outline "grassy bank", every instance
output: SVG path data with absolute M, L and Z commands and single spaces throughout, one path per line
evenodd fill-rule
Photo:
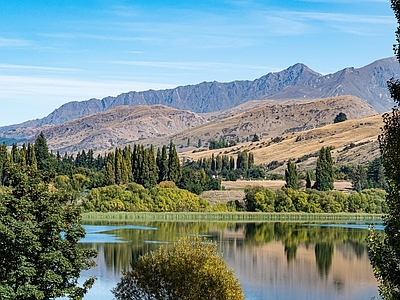
M 110 212 L 106 213 L 94 212 L 89 213 L 84 213 L 82 216 L 82 221 L 122 221 L 184 221 L 214 221 L 250 222 L 273 221 L 330 221 L 353 220 L 382 220 L 382 215 L 378 214 L 352 213 L 255 213 L 247 212 L 225 213 L 186 213 L 172 212 L 164 213 L 142 212 Z

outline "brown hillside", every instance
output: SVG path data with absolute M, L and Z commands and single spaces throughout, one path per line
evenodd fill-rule
M 381 131 L 383 124 L 381 115 L 374 116 L 355 120 L 350 120 L 335 124 L 331 124 L 318 128 L 300 132 L 286 134 L 277 139 L 265 138 L 257 142 L 251 142 L 240 144 L 234 147 L 198 152 L 189 151 L 181 154 L 183 159 L 190 160 L 196 160 L 203 157 L 210 157 L 214 152 L 214 155 L 222 154 L 236 156 L 239 151 L 249 150 L 253 153 L 256 164 L 267 164 L 273 161 L 285 162 L 289 159 L 295 160 L 302 170 L 314 168 L 319 149 L 323 146 L 331 146 L 335 149 L 332 151 L 333 157 L 337 163 L 362 163 L 371 160 L 379 155 L 379 150 L 377 138 Z
M 303 131 L 327 125 L 332 124 L 335 117 L 339 112 L 344 112 L 348 119 L 357 119 L 376 114 L 376 111 L 359 98 L 352 96 L 342 96 L 330 98 L 310 100 L 308 101 L 292 102 L 280 105 L 276 104 L 276 101 L 265 101 L 263 106 L 254 108 L 223 119 L 207 123 L 197 127 L 174 134 L 165 138 L 157 139 L 147 139 L 140 142 L 146 145 L 154 144 L 159 145 L 168 143 L 172 139 L 176 145 L 184 152 L 189 138 L 191 148 L 186 150 L 194 150 L 200 139 L 203 147 L 208 147 L 209 141 L 222 139 L 243 142 L 251 140 L 255 133 L 262 139 L 275 138 L 290 133 Z M 226 111 L 220 113 L 224 116 L 236 112 L 235 109 Z M 205 115 L 208 119 L 217 118 L 209 114 Z M 244 110 L 248 106 L 241 106 L 238 111 Z M 252 105 L 259 105 L 261 101 L 255 101 Z
M 120 106 L 104 112 L 91 115 L 70 121 L 61 125 L 52 126 L 43 131 L 48 140 L 49 148 L 57 151 L 72 153 L 86 149 L 92 149 L 96 152 L 105 151 L 132 141 L 139 141 L 145 138 L 157 138 L 169 135 L 182 130 L 200 125 L 206 122 L 204 118 L 192 112 L 175 109 L 161 105 L 156 105 L 152 106 L 138 106 L 134 107 Z

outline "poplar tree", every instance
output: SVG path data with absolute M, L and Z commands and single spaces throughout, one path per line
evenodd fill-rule
M 114 154 L 115 153 L 112 152 L 108 153 L 105 164 L 105 168 L 106 182 L 110 185 L 112 185 L 116 183 L 115 174 L 115 161 Z
M 158 182 L 164 181 L 168 179 L 168 166 L 169 162 L 168 161 L 168 157 L 167 150 L 165 145 L 163 145 L 160 156 L 157 157 L 159 157 L 157 161 L 158 173 Z
M 321 191 L 326 191 L 331 190 L 335 187 L 333 185 L 334 181 L 333 160 L 332 161 L 331 153 L 329 148 L 322 147 L 320 150 L 319 156 L 317 160 L 316 173 L 316 180 L 314 186 L 314 188 Z
M 290 188 L 296 190 L 298 190 L 299 186 L 299 180 L 298 175 L 297 168 L 294 162 L 291 161 L 290 158 L 287 164 L 287 168 L 285 171 L 285 177 L 286 183 L 285 187 Z
M 3 142 L 0 146 L 0 184 L 3 185 L 4 185 L 6 177 L 5 169 L 6 169 L 7 164 L 11 163 L 10 162 L 10 155 L 7 150 L 7 146 L 5 142 Z
M 157 184 L 158 174 L 157 167 L 154 154 L 154 148 L 152 144 L 150 148 L 151 149 L 143 149 L 143 157 L 142 172 L 141 170 L 142 175 L 141 182 L 138 182 L 147 188 L 151 188 L 153 187 Z
M 182 174 L 182 172 L 180 162 L 175 146 L 171 140 L 169 148 L 168 163 L 168 180 L 176 183 L 180 181 Z
M 45 170 L 46 168 L 46 161 L 51 157 L 50 154 L 46 139 L 42 131 L 40 133 L 36 140 L 35 139 L 34 147 L 38 169 L 41 170 Z
M 31 143 L 28 143 L 26 155 L 26 159 L 27 165 L 35 169 L 37 169 L 37 163 L 36 156 L 35 152 L 34 147 Z
M 125 182 L 132 182 L 134 181 L 132 171 L 132 161 L 131 159 L 132 155 L 132 151 L 130 146 L 126 146 L 123 151 L 123 160 L 126 167 L 127 177 L 127 181 Z

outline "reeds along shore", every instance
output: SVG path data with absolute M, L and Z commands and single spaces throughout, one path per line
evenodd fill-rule
M 108 212 L 104 213 L 98 212 L 82 213 L 82 222 L 103 221 L 216 221 L 249 222 L 274 221 L 331 221 L 354 220 L 382 220 L 382 214 L 350 213 L 265 213 L 249 212 L 209 213 L 210 212 L 204 213 L 161 212 L 157 213 L 153 212 Z

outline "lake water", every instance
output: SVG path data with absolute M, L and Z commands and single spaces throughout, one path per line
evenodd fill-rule
M 333 300 L 342 299 L 351 300 L 370 299 L 378 295 L 377 284 L 370 265 L 365 241 L 368 226 L 372 221 L 364 222 L 356 221 L 336 224 L 275 222 L 254 223 L 198 222 L 153 222 L 129 224 L 86 224 L 87 237 L 82 241 L 82 247 L 94 247 L 98 252 L 97 262 L 98 266 L 84 273 L 83 277 L 94 275 L 98 278 L 94 286 L 84 298 L 86 300 L 114 299 L 110 291 L 120 280 L 122 269 L 129 269 L 129 260 L 149 251 L 154 250 L 161 246 L 169 247 L 181 237 L 189 235 L 203 235 L 216 242 L 229 267 L 234 269 L 237 276 L 242 285 L 247 300 L 269 299 L 273 300 L 298 299 Z M 382 224 L 375 224 L 378 229 L 382 229 Z

